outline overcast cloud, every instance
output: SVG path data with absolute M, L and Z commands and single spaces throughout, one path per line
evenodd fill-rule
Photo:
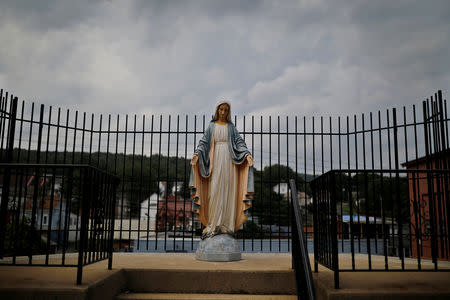
M 182 114 L 210 114 L 219 98 L 231 99 L 234 113 L 256 115 L 346 115 L 414 104 L 441 88 L 447 96 L 450 80 L 450 4 L 448 0 L 434 1 L 219 1 L 20 1 L 1 1 L 0 8 L 0 86 L 25 100 L 89 112 L 155 114 L 165 113 Z

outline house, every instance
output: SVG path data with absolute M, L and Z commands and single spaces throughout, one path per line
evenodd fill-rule
M 148 198 L 141 203 L 140 212 L 140 216 L 141 222 L 148 222 L 150 231 L 181 230 L 190 230 L 194 224 L 192 222 L 192 214 L 191 210 L 192 204 L 189 199 L 185 199 L 181 196 L 182 188 L 184 182 L 175 182 L 167 195 L 167 182 L 158 182 L 159 189 L 158 193 L 154 193 Z
M 184 199 L 178 195 L 168 195 L 167 197 L 163 196 L 158 203 L 157 212 L 157 218 L 156 216 L 157 223 L 156 227 L 157 231 L 163 231 L 168 230 L 172 231 L 181 230 L 190 230 L 195 224 L 192 223 L 193 216 L 192 209 L 192 202 Z
M 121 218 L 126 219 L 124 218 L 129 218 L 130 212 L 130 202 L 126 195 L 126 193 L 117 192 L 115 206 L 116 204 L 115 210 L 115 214 L 116 218 Z
M 153 193 L 150 197 L 141 202 L 140 209 L 140 218 L 142 222 L 148 222 L 149 224 L 149 229 L 151 230 L 155 230 L 156 226 L 156 220 L 157 208 L 158 198 L 159 198 L 157 193 Z
M 8 219 L 15 216 L 30 222 L 33 218 L 33 201 L 36 201 L 34 211 L 34 227 L 41 235 L 45 241 L 50 230 L 50 242 L 59 244 L 66 239 L 70 242 L 74 242 L 79 236 L 78 231 L 80 227 L 81 218 L 74 212 L 67 213 L 67 200 L 62 197 L 61 193 L 62 177 L 54 174 L 41 174 L 37 182 L 34 174 L 26 176 L 23 175 L 11 174 L 10 183 L 10 193 L 8 201 Z M 33 200 L 33 195 L 36 183 L 38 184 L 38 196 Z M 22 192 L 17 192 L 18 186 Z M 3 194 L 3 185 L 0 193 Z M 0 195 L 0 203 L 2 198 Z
M 180 194 L 182 191 L 182 189 L 184 182 L 178 181 L 179 182 L 174 182 L 173 186 L 172 187 L 172 193 L 173 195 L 178 194 Z
M 35 227 L 42 235 L 46 236 L 50 228 L 50 237 L 51 241 L 61 244 L 66 237 L 68 242 L 73 242 L 79 239 L 79 230 L 81 227 L 81 217 L 74 213 L 73 212 L 67 213 L 66 201 L 57 195 L 51 202 L 51 198 L 47 196 L 44 199 L 40 199 L 35 210 Z M 27 198 L 23 207 L 24 206 L 23 215 L 30 220 L 32 219 L 33 206 L 32 208 L 33 198 Z
M 281 182 L 277 184 L 271 189 L 275 192 L 282 195 L 287 195 L 289 190 L 289 188 L 288 183 L 284 182 Z
M 450 168 L 450 149 L 449 149 L 401 164 L 409 170 L 448 170 L 444 172 L 427 173 L 423 172 L 414 172 L 408 173 L 410 213 L 412 256 L 425 258 L 429 259 L 433 258 L 432 245 L 435 244 L 435 255 L 438 260 L 450 260 L 448 253 L 448 233 L 450 229 L 448 221 L 448 204 L 450 200 L 449 189 L 450 191 L 450 175 L 448 171 Z
M 298 192 L 298 199 L 299 203 L 301 206 L 310 205 L 313 203 L 313 198 L 308 195 L 304 192 Z
M 284 182 L 280 182 L 273 187 L 272 190 L 277 193 L 283 195 L 283 197 L 287 198 L 289 194 L 289 187 L 288 183 Z M 301 206 L 310 205 L 313 201 L 312 197 L 311 197 L 304 192 L 302 191 L 298 191 L 297 195 L 298 201 Z

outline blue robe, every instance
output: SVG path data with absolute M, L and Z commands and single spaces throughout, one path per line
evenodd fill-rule
M 246 156 L 251 154 L 242 138 L 234 125 L 230 121 L 228 124 L 228 146 L 230 155 L 233 162 L 238 168 L 238 188 L 238 197 L 236 207 L 235 232 L 239 229 L 243 223 L 247 218 L 247 211 L 251 206 L 251 202 L 254 191 L 254 174 L 253 167 L 247 163 Z M 193 212 L 197 214 L 204 227 L 208 225 L 208 190 L 209 178 L 211 174 L 211 163 L 210 156 L 213 146 L 213 137 L 215 125 L 215 121 L 211 121 L 199 143 L 194 153 L 198 155 L 198 161 L 196 165 L 192 166 L 189 186 L 193 189 Z

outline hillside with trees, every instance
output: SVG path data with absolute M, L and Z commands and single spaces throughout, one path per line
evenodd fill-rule
M 40 163 L 73 164 L 88 164 L 116 175 L 121 179 L 117 194 L 120 200 L 125 198 L 129 204 L 129 210 L 132 217 L 137 217 L 139 213 L 140 203 L 151 195 L 159 191 L 158 182 L 167 182 L 167 191 L 171 191 L 172 186 L 177 182 L 182 184 L 180 196 L 185 199 L 190 199 L 190 193 L 187 186 L 189 181 L 190 171 L 190 160 L 183 157 L 171 157 L 155 154 L 147 156 L 118 153 L 119 154 L 100 152 L 87 153 L 75 152 L 58 153 L 52 152 L 42 152 L 40 159 Z M 296 173 L 292 168 L 276 164 L 271 166 L 265 166 L 263 170 L 254 169 L 255 190 L 253 206 L 249 213 L 256 217 L 261 224 L 274 224 L 284 226 L 289 224 L 289 203 L 287 198 L 272 189 L 280 182 L 289 182 L 289 179 L 295 179 L 299 192 L 305 192 L 308 196 L 312 195 L 310 185 L 305 183 L 304 179 L 305 175 Z M 381 205 L 383 205 L 385 216 L 396 216 L 399 207 L 404 218 L 409 220 L 408 185 L 406 177 L 399 177 L 399 200 L 394 196 L 397 191 L 393 190 L 396 178 L 391 176 L 382 178 L 378 175 L 370 173 L 366 179 L 362 173 L 352 177 L 352 192 L 357 194 L 358 202 L 357 206 L 353 203 L 354 213 L 367 214 L 373 216 L 381 216 Z M 36 151 L 14 149 L 14 162 L 24 163 L 37 161 Z M 337 182 L 337 190 L 341 192 L 349 181 L 347 175 L 342 175 Z M 342 196 L 344 214 L 349 214 L 349 200 Z M 310 180 L 312 175 L 306 175 Z

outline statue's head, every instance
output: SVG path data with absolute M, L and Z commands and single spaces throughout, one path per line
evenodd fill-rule
M 231 122 L 231 107 L 230 103 L 224 100 L 223 100 L 219 102 L 216 107 L 215 112 L 213 119 L 215 121 L 219 120 L 222 121 L 227 122 Z

